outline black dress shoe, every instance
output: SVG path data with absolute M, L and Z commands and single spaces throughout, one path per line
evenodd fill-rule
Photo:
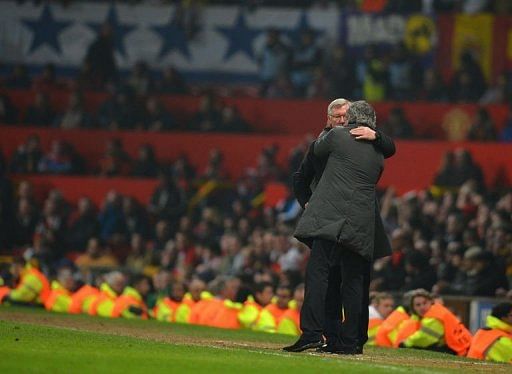
M 342 348 L 335 352 L 335 353 L 343 355 L 354 355 L 363 354 L 363 347 L 361 346 L 358 346 L 354 347 L 346 347 Z
M 291 352 L 301 352 L 310 349 L 314 349 L 322 347 L 325 343 L 321 340 L 315 341 L 308 341 L 300 339 L 297 342 L 290 346 L 287 346 L 283 348 L 284 351 Z

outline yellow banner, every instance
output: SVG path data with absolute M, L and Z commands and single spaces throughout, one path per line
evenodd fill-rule
M 463 14 L 455 15 L 455 21 L 453 34 L 452 65 L 457 70 L 459 66 L 461 53 L 469 49 L 477 60 L 483 70 L 485 77 L 489 80 L 491 75 L 492 61 L 492 38 L 494 17 L 487 14 L 467 15 Z

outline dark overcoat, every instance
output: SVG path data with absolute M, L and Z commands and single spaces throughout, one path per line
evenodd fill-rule
M 390 251 L 389 242 L 385 233 L 378 209 L 376 198 L 376 186 L 383 169 L 383 155 L 369 142 L 356 140 L 348 133 L 353 127 L 338 127 L 326 133 L 322 134 L 316 142 L 313 149 L 315 157 L 321 159 L 328 158 L 324 171 L 295 230 L 295 237 L 304 242 L 309 243 L 311 239 L 318 238 L 338 242 L 342 248 L 354 251 L 358 253 L 368 260 L 388 255 Z M 376 242 L 379 249 L 375 251 Z

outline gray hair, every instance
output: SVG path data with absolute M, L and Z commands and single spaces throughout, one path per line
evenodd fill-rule
M 376 128 L 376 115 L 375 111 L 371 105 L 365 101 L 356 101 L 351 104 L 347 112 L 347 117 L 349 125 L 350 124 L 365 125 L 375 130 Z
M 327 114 L 331 115 L 330 114 L 332 113 L 333 109 L 341 107 L 346 105 L 350 105 L 350 101 L 346 100 L 348 99 L 340 98 L 338 98 L 334 100 L 328 105 L 327 112 Z

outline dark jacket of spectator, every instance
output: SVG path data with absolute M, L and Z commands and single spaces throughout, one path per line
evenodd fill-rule
M 96 77 L 96 79 L 104 84 L 110 82 L 117 82 L 117 67 L 114 54 L 114 47 L 112 33 L 111 29 L 109 25 L 104 25 L 100 33 L 92 44 L 88 48 L 85 59 L 90 66 L 92 75 Z
M 34 104 L 29 107 L 25 116 L 25 123 L 29 125 L 42 126 L 50 126 L 54 123 L 55 119 L 55 113 L 48 100 L 46 95 L 38 92 L 35 98 Z

